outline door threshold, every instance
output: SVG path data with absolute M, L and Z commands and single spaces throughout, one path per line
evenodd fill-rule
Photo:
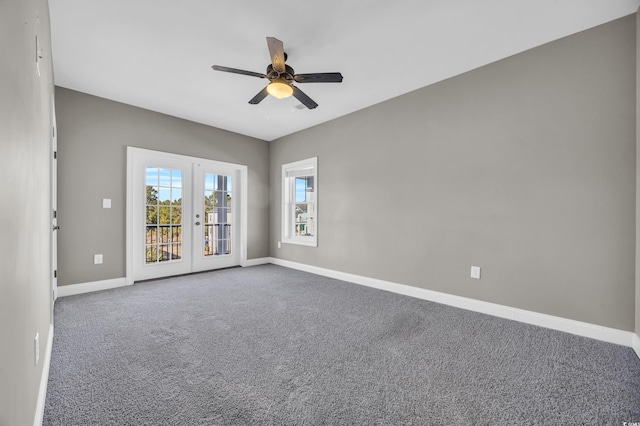
M 134 284 L 140 283 L 144 283 L 169 279 L 180 277 L 200 274 L 226 270 L 238 268 L 242 268 L 241 264 L 232 266 L 220 268 L 208 270 L 193 272 L 183 274 L 173 275 L 167 276 L 134 281 Z

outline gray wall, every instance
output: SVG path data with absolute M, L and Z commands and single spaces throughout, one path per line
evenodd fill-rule
M 0 197 L 2 204 L 0 219 L 2 226 L 0 255 L 0 425 L 20 426 L 33 424 L 50 322 L 51 280 L 50 200 L 51 110 L 53 90 L 49 14 L 47 0 L 9 0 L 0 2 L 0 121 Z M 41 76 L 37 75 L 35 59 L 35 38 L 38 34 L 42 51 Z M 39 333 L 41 355 L 38 365 L 34 364 L 34 336 Z
M 58 152 L 59 224 L 61 228 L 59 235 L 59 286 L 125 277 L 126 146 L 131 146 L 248 165 L 248 259 L 268 256 L 269 148 L 267 142 L 66 89 L 56 87 L 56 99 L 58 130 Z M 104 264 L 93 265 L 93 254 L 104 254 Z M 112 209 L 102 209 L 102 198 L 111 198 Z
M 636 17 L 630 16 L 534 49 L 271 143 L 271 256 L 284 259 L 625 330 L 634 330 L 635 122 Z M 281 164 L 318 155 L 319 167 L 319 244 L 317 248 L 289 245 L 277 248 L 280 237 Z M 470 278 L 470 265 L 482 266 L 482 280 Z

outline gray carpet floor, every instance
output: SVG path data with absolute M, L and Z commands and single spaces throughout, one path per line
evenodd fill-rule
M 55 332 L 44 420 L 44 425 L 525 425 L 620 425 L 626 422 L 640 422 L 640 361 L 632 349 L 416 299 L 272 265 L 238 268 L 137 284 L 133 286 L 58 299 L 55 306 Z

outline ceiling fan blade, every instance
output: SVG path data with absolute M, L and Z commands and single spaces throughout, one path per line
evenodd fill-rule
M 293 87 L 293 96 L 296 98 L 309 109 L 313 109 L 317 107 L 319 105 L 309 97 L 303 92 L 295 86 L 291 86 Z
M 249 102 L 249 104 L 257 104 L 259 103 L 268 96 L 267 88 L 266 87 L 262 90 L 252 98 Z
M 283 43 L 279 40 L 273 37 L 266 37 L 269 50 L 272 62 L 273 69 L 279 73 L 285 72 L 285 57 Z
M 297 74 L 294 76 L 294 80 L 299 83 L 338 83 L 342 82 L 343 78 L 342 74 L 338 72 L 333 72 L 329 73 L 319 73 L 301 74 Z
M 214 70 L 232 73 L 240 74 L 244 75 L 257 77 L 262 78 L 264 78 L 268 77 L 264 74 L 250 71 L 243 70 L 227 67 L 216 65 L 211 66 Z

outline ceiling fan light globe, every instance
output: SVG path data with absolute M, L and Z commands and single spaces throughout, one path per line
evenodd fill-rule
M 293 87 L 289 84 L 280 80 L 276 80 L 272 82 L 267 86 L 267 92 L 271 95 L 279 99 L 290 97 L 293 93 Z

